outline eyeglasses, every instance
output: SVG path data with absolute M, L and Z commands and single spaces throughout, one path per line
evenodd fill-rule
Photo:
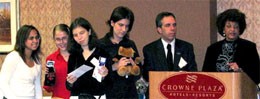
M 54 40 L 58 42 L 64 41 L 69 39 L 67 38 L 69 37 L 64 37 L 60 38 L 55 38 Z
M 34 39 L 39 40 L 40 38 L 40 36 L 33 36 L 26 38 L 29 40 L 33 40 Z

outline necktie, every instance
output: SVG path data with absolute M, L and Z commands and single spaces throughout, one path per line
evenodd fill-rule
M 167 46 L 167 51 L 168 49 L 167 54 L 167 61 L 169 70 L 173 70 L 173 58 L 171 50 L 171 45 L 169 43 Z

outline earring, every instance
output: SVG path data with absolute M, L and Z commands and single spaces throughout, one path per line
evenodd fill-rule
M 223 31 L 223 37 L 226 37 L 226 35 Z
M 89 31 L 89 35 L 91 35 L 91 28 Z

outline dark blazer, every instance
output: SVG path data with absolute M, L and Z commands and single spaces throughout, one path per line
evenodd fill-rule
M 138 97 L 137 91 L 136 88 L 135 83 L 140 77 L 141 76 L 137 76 L 129 75 L 128 78 L 119 76 L 117 73 L 117 71 L 112 71 L 110 75 L 111 75 L 112 83 L 113 81 L 112 86 L 113 86 L 112 89 L 110 89 L 106 95 L 106 98 L 109 99 L 137 99 Z M 112 43 L 110 39 L 112 37 L 112 33 L 108 33 L 102 38 L 101 38 L 99 43 L 100 47 L 104 49 L 108 54 L 109 52 L 110 57 L 114 58 L 115 57 L 118 55 L 118 50 L 120 46 L 125 46 L 133 48 L 133 49 L 135 52 L 134 57 L 139 57 L 138 51 L 136 46 L 134 42 L 128 38 L 124 37 L 122 41 L 121 41 L 117 44 Z M 141 66 L 141 64 L 138 64 L 138 66 Z M 115 62 L 111 62 L 112 64 Z
M 66 81 L 66 88 L 71 91 L 71 96 L 88 95 L 89 95 L 89 99 L 91 97 L 93 97 L 93 95 L 102 95 L 107 93 L 111 88 L 112 79 L 110 77 L 110 71 L 112 71 L 111 64 L 109 61 L 110 60 L 111 62 L 111 59 L 107 53 L 103 50 L 100 48 L 96 47 L 95 51 L 89 56 L 87 60 L 85 60 L 83 55 L 82 52 L 72 53 L 71 54 L 69 57 L 68 64 L 68 72 L 66 73 L 69 73 L 80 67 L 80 66 L 84 64 L 94 68 L 89 71 L 85 73 L 81 76 L 72 84 Z M 103 82 L 99 82 L 94 78 L 92 76 L 95 67 L 91 62 L 91 60 L 94 58 L 99 59 L 99 57 L 103 57 L 107 58 L 107 61 L 105 66 L 108 68 L 109 72 L 109 74 L 101 81 Z
M 240 38 L 234 42 L 238 43 L 237 44 L 236 51 L 234 55 L 234 62 L 236 62 L 241 69 L 257 84 L 260 82 L 259 79 L 259 65 L 259 56 L 256 48 L 256 44 L 250 41 L 243 39 Z M 221 55 L 222 51 L 222 45 L 224 42 L 224 40 L 217 42 L 209 46 L 207 49 L 205 57 L 202 71 L 213 72 L 217 72 L 216 67 L 216 61 L 220 53 Z
M 143 70 L 143 77 L 148 81 L 149 81 L 148 72 L 151 71 L 169 71 L 167 64 L 167 60 L 165 54 L 164 48 L 161 39 L 159 39 L 147 45 L 143 48 L 144 59 Z M 176 39 L 175 43 L 174 62 L 174 71 L 197 71 L 197 67 L 195 59 L 195 57 L 193 49 L 193 45 L 185 41 L 178 39 Z M 179 68 L 179 66 L 178 65 L 181 57 L 187 62 L 186 66 L 182 67 L 184 68 Z

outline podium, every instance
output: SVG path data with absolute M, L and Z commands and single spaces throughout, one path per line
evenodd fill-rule
M 149 74 L 149 95 L 150 99 L 257 99 L 257 92 L 256 85 L 245 73 L 241 72 L 170 72 L 154 71 L 150 71 Z

